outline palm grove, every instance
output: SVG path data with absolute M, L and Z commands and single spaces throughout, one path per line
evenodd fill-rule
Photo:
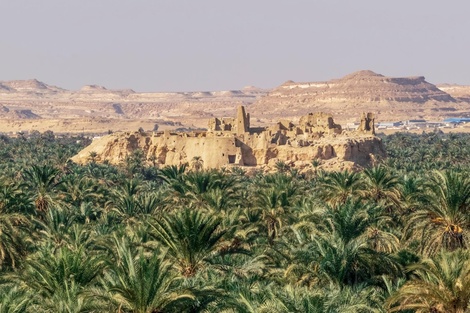
M 50 134 L 36 135 L 30 138 L 0 138 L 1 171 L 0 208 L 0 312 L 261 312 L 469 312 L 470 286 L 470 261 L 467 246 L 470 217 L 469 134 L 446 135 L 437 133 L 418 135 L 398 134 L 383 138 L 389 157 L 376 166 L 359 172 L 323 172 L 318 167 L 322 161 L 313 160 L 314 169 L 310 175 L 301 175 L 280 161 L 277 173 L 247 175 L 242 169 L 200 170 L 200 158 L 187 166 L 158 168 L 145 165 L 142 154 L 138 150 L 119 166 L 95 163 L 93 154 L 85 167 L 66 161 L 88 143 L 84 138 L 53 138 Z

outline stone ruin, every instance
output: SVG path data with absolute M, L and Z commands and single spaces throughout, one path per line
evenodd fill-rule
M 208 131 L 226 131 L 236 133 L 237 135 L 241 135 L 245 133 L 250 131 L 250 115 L 245 112 L 244 106 L 239 106 L 237 112 L 236 118 L 210 118 L 208 125 Z
M 300 118 L 298 125 L 286 120 L 281 120 L 277 123 L 269 127 L 250 127 L 250 115 L 246 113 L 244 106 L 239 106 L 235 118 L 213 118 L 209 120 L 207 131 L 198 131 L 178 133 L 168 131 L 156 132 L 150 135 L 145 133 L 112 134 L 94 142 L 71 160 L 80 163 L 86 163 L 90 152 L 96 152 L 98 156 L 98 161 L 107 161 L 111 163 L 120 163 L 135 149 L 142 149 L 146 158 L 158 166 L 175 165 L 190 163 L 195 158 L 202 160 L 204 168 L 219 168 L 227 166 L 260 166 L 267 165 L 277 160 L 294 163 L 299 162 L 310 163 L 313 159 L 327 160 L 336 158 L 342 161 L 350 161 L 361 166 L 369 164 L 374 159 L 373 155 L 384 155 L 380 139 L 374 136 L 375 132 L 374 117 L 371 113 L 363 114 L 359 128 L 356 132 L 343 132 L 341 126 L 334 123 L 333 117 L 329 114 L 323 113 L 312 113 Z
M 373 135 L 375 135 L 375 117 L 373 113 L 362 113 L 361 120 L 360 124 L 357 130 L 358 132 L 363 133 L 367 133 Z

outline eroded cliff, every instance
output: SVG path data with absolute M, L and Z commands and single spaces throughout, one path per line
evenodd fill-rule
M 404 120 L 412 118 L 434 118 L 446 115 L 449 112 L 468 112 L 469 106 L 465 99 L 456 99 L 449 94 L 446 89 L 440 89 L 425 80 L 424 76 L 408 77 L 388 77 L 369 71 L 359 71 L 338 79 L 322 82 L 297 82 L 289 81 L 274 89 L 265 96 L 253 104 L 250 109 L 256 115 L 261 117 L 265 116 L 268 107 L 270 116 L 286 116 L 293 117 L 320 110 L 334 110 L 336 119 L 342 121 L 350 121 L 351 117 L 362 111 L 372 112 L 382 120 Z

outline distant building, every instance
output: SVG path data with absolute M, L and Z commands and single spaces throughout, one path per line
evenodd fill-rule
M 407 128 L 405 129 L 421 128 L 425 128 L 427 125 L 427 121 L 423 119 L 413 119 L 409 120 L 403 121 L 403 125 Z
M 348 123 L 346 124 L 346 128 L 348 131 L 355 130 L 359 127 L 360 123 L 356 122 L 352 122 L 354 123 Z
M 402 123 L 405 125 L 422 125 L 426 124 L 426 120 L 422 119 L 413 119 L 405 121 Z
M 446 126 L 446 123 L 442 122 L 427 122 L 426 127 L 429 128 L 441 128 Z
M 449 118 L 444 120 L 445 123 L 457 124 L 466 123 L 470 122 L 470 118 L 457 117 L 455 118 Z
M 397 122 L 387 121 L 385 122 L 378 122 L 377 124 L 377 128 L 380 129 L 395 128 L 399 128 L 403 126 L 403 122 L 399 121 Z

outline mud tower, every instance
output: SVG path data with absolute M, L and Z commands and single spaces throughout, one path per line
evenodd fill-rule
M 250 126 L 250 115 L 245 112 L 245 110 L 244 106 L 238 106 L 237 110 L 236 125 L 236 133 L 237 135 L 241 135 L 247 132 L 249 132 Z
M 359 131 L 364 133 L 368 133 L 374 135 L 375 135 L 375 117 L 373 113 L 362 113 L 361 120 L 358 130 Z

